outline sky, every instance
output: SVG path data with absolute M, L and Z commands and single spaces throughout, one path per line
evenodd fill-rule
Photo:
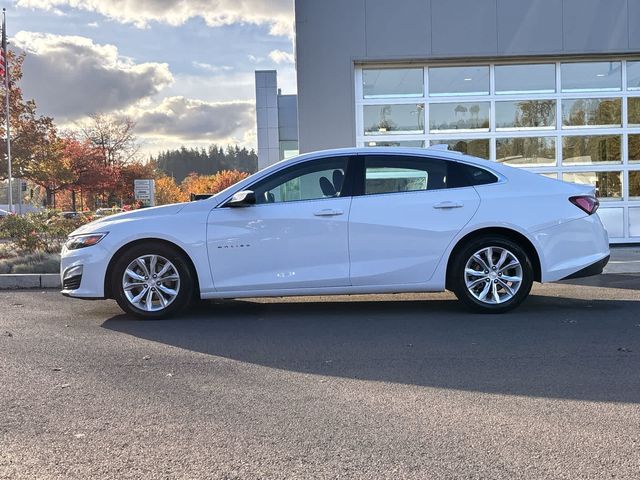
M 92 113 L 127 115 L 136 121 L 136 129 L 146 155 L 183 145 L 196 147 L 227 143 L 256 148 L 254 71 L 260 69 L 277 69 L 283 93 L 295 93 L 296 83 L 293 49 L 294 25 L 293 0 L 0 0 L 0 6 L 7 9 L 7 30 L 11 49 L 26 52 L 22 88 L 26 99 L 35 99 L 39 113 L 53 117 L 62 129 L 78 126 Z

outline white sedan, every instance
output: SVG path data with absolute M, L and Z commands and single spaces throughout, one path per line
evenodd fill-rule
M 201 299 L 281 296 L 453 291 L 464 304 L 479 312 L 505 312 L 519 305 L 529 294 L 533 281 L 548 282 L 601 273 L 609 258 L 609 240 L 597 213 L 598 204 L 593 187 L 566 183 L 488 161 L 440 149 L 372 149 L 360 148 L 318 152 L 286 160 L 259 172 L 207 200 L 134 211 L 106 217 L 86 225 L 72 233 L 62 251 L 61 272 L 64 296 L 88 299 L 114 298 L 126 312 L 149 319 L 175 314 L 196 297 Z

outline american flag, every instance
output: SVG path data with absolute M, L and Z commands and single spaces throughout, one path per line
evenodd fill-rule
M 2 42 L 0 54 L 0 78 L 4 81 L 6 74 L 6 67 L 7 61 L 6 54 L 7 50 L 6 27 L 6 21 L 3 17 L 2 32 Z

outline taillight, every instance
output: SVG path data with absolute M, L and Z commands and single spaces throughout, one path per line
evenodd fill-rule
M 584 195 L 586 196 L 575 196 L 569 198 L 570 202 L 572 203 L 585 212 L 589 215 L 594 214 L 597 210 L 599 206 L 599 200 L 592 196 Z

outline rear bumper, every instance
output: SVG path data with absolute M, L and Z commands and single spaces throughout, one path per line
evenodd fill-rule
M 606 257 L 566 277 L 561 280 L 566 280 L 593 276 L 601 274 L 608 263 L 610 259 L 610 255 L 607 255 Z
M 597 215 L 591 215 L 535 232 L 534 236 L 538 249 L 542 268 L 541 275 L 543 283 L 553 282 L 568 278 L 583 271 L 599 273 L 603 270 L 597 271 L 601 263 L 603 268 L 610 255 L 608 237 L 606 231 Z

